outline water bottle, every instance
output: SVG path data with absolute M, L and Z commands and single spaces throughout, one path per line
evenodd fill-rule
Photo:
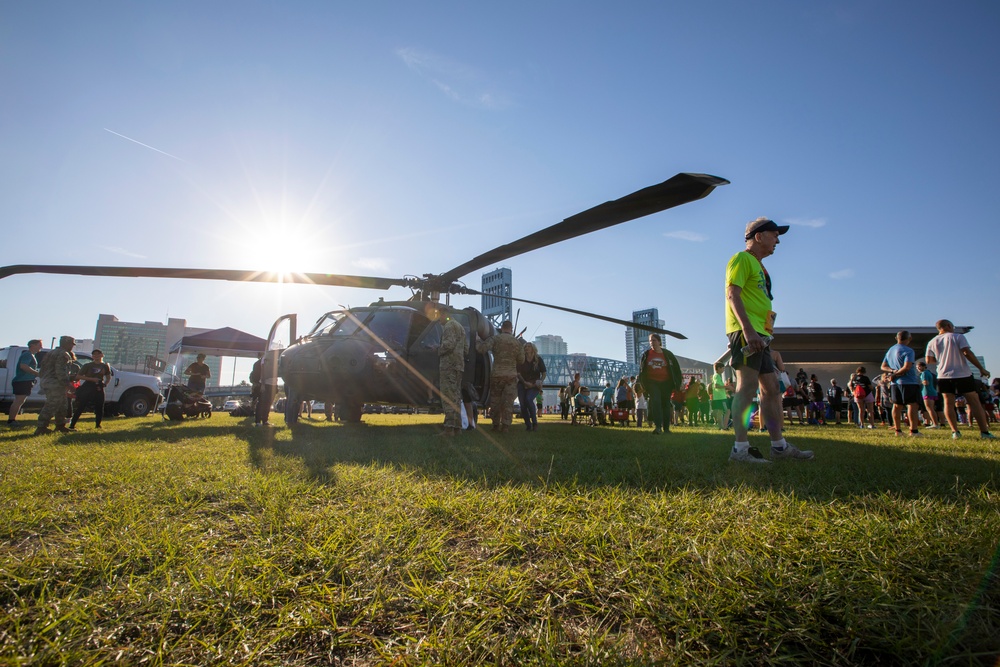
M 742 354 L 745 357 L 749 356 L 751 351 L 751 346 L 747 345 L 740 349 Z M 762 337 L 765 347 L 773 340 L 773 336 L 766 335 Z

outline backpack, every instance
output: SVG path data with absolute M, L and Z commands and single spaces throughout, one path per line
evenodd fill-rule
M 872 390 L 871 380 L 866 375 L 858 374 L 853 376 L 854 386 L 852 393 L 855 398 L 862 399 L 866 398 Z

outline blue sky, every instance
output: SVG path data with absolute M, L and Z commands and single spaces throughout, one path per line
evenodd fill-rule
M 724 349 L 723 277 L 726 260 L 741 248 L 744 223 L 762 214 L 794 226 L 767 265 L 773 278 L 779 326 L 928 326 L 941 316 L 974 327 L 970 342 L 990 367 L 1000 360 L 997 247 L 1000 89 L 996 84 L 1000 4 L 964 1 L 960 9 L 932 2 L 629 2 L 397 3 L 393 2 L 3 3 L 0 7 L 0 75 L 5 102 L 0 137 L 0 212 L 8 249 L 4 264 L 35 263 L 290 269 L 393 277 L 442 271 L 580 211 L 686 171 L 712 173 L 732 181 L 704 200 L 509 260 L 516 295 L 625 318 L 634 310 L 657 306 L 667 327 L 689 336 L 667 346 L 684 356 L 711 361 Z M 410 292 L 156 280 L 17 276 L 0 281 L 5 312 L 2 345 L 55 336 L 93 337 L 98 312 L 132 322 L 184 317 L 192 327 L 236 327 L 263 336 L 277 315 L 296 311 L 306 323 L 335 307 L 408 296 Z M 624 359 L 624 331 L 616 326 L 524 305 L 519 317 L 528 334 L 561 334 L 572 351 Z M 478 288 L 479 273 L 464 281 Z

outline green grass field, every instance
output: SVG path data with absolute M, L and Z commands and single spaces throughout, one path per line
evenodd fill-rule
M 788 440 L 816 452 L 815 461 L 756 466 L 727 462 L 731 433 L 687 427 L 661 437 L 648 430 L 576 427 L 547 416 L 536 433 L 468 433 L 457 439 L 436 436 L 439 417 L 372 415 L 353 427 L 308 420 L 296 429 L 259 429 L 223 413 L 206 420 L 108 419 L 100 432 L 87 420 L 71 435 L 33 437 L 30 428 L 0 433 L 0 665 L 74 664 L 401 665 L 885 664 L 994 665 L 1000 652 L 1000 446 L 975 438 L 974 427 L 958 442 L 939 431 L 918 440 L 843 427 L 789 427 Z

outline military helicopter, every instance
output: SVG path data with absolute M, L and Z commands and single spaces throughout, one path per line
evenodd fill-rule
M 311 273 L 281 274 L 244 270 L 48 265 L 17 265 L 0 268 L 0 278 L 31 273 L 127 277 L 153 277 L 258 282 L 302 283 L 386 290 L 399 285 L 413 290 L 410 300 L 374 303 L 325 313 L 305 336 L 296 337 L 297 315 L 283 315 L 270 328 L 268 350 L 282 324 L 288 322 L 293 344 L 279 353 L 270 353 L 287 395 L 285 418 L 290 425 L 297 421 L 300 401 L 316 399 L 336 404 L 339 417 L 348 421 L 360 421 L 365 404 L 400 404 L 414 406 L 438 403 L 438 352 L 444 319 L 453 317 L 465 328 L 470 345 L 462 386 L 467 394 L 485 404 L 488 396 L 492 359 L 486 354 L 476 352 L 476 340 L 494 335 L 492 323 L 472 306 L 462 309 L 450 306 L 450 294 L 484 295 L 458 281 L 465 275 L 522 254 L 706 197 L 717 187 L 730 181 L 708 174 L 680 173 L 665 181 L 583 211 L 549 227 L 489 251 L 443 273 L 397 278 Z M 550 308 L 629 327 L 684 338 L 677 332 L 566 307 L 508 296 L 509 300 Z

